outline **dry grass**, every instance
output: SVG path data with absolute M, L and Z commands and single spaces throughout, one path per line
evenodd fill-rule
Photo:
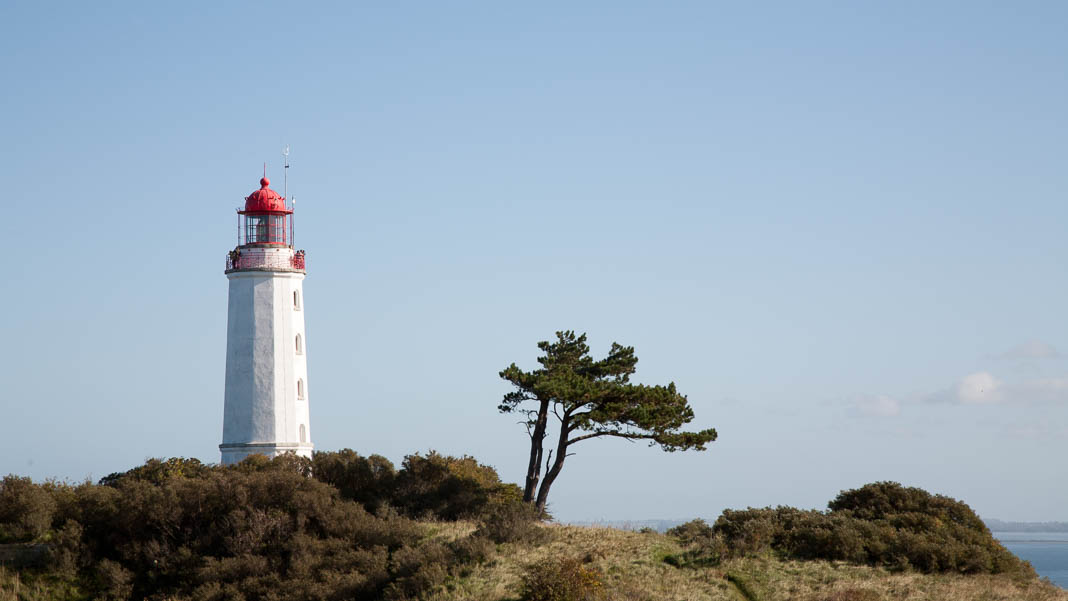
M 677 568 L 665 562 L 664 558 L 682 551 L 669 537 L 653 533 L 639 533 L 607 528 L 549 525 L 550 542 L 539 546 L 499 545 L 497 557 L 430 597 L 434 601 L 514 601 L 518 599 L 522 572 L 530 565 L 549 556 L 568 555 L 582 559 L 605 574 L 607 598 L 613 601 L 735 601 L 748 598 L 760 601 L 1068 601 L 1068 592 L 1037 579 L 1017 580 L 1005 575 L 958 576 L 911 573 L 892 573 L 882 569 L 819 561 L 780 561 L 769 557 L 732 560 L 715 567 Z
M 427 538 L 433 539 L 445 542 L 450 542 L 467 536 L 473 533 L 477 529 L 478 523 L 471 521 L 464 521 L 436 521 L 424 522 L 427 528 Z

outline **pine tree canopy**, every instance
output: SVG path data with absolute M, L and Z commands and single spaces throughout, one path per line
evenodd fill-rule
M 551 450 L 545 462 L 546 478 L 538 495 L 538 504 L 544 507 L 544 497 L 562 466 L 570 445 L 592 438 L 608 436 L 633 440 L 648 440 L 651 446 L 659 446 L 666 451 L 689 450 L 706 450 L 707 444 L 717 439 L 715 428 L 690 432 L 679 430 L 695 418 L 686 396 L 679 393 L 673 383 L 653 386 L 629 382 L 638 361 L 633 348 L 614 343 L 605 359 L 595 360 L 590 356 L 585 334 L 576 335 L 574 331 L 556 332 L 556 341 L 541 341 L 538 346 L 544 354 L 538 358 L 541 368 L 526 373 L 513 363 L 499 374 L 513 385 L 517 389 L 506 394 L 498 408 L 501 412 L 522 414 L 531 442 L 531 454 L 525 498 L 531 502 L 540 476 L 544 439 L 547 433 L 547 417 L 550 412 L 560 421 L 560 434 L 554 463 Z

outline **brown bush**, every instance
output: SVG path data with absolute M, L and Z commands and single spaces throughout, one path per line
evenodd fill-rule
M 476 533 L 471 535 L 457 540 L 451 543 L 450 546 L 454 555 L 458 561 L 464 564 L 481 564 L 493 557 L 496 552 L 496 545 L 494 541 L 482 535 Z
M 604 587 L 601 572 L 585 564 L 579 559 L 571 557 L 561 557 L 547 559 L 530 565 L 522 576 L 522 592 L 521 597 L 523 601 L 593 601 L 603 597 Z
M 491 504 L 482 517 L 479 527 L 476 531 L 476 535 L 485 537 L 496 543 L 513 543 L 536 544 L 545 540 L 547 534 L 538 524 L 544 516 L 533 503 L 525 503 L 519 500 Z

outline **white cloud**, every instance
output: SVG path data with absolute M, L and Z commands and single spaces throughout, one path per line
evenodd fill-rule
M 987 372 L 977 372 L 966 376 L 959 381 L 956 387 L 956 400 L 962 403 L 967 404 L 996 403 L 1003 400 L 1002 383 L 991 374 Z
M 1042 359 L 1057 358 L 1061 356 L 1058 350 L 1050 344 L 1037 340 L 1031 340 L 1018 345 L 996 356 L 1001 359 Z
M 901 405 L 898 400 L 884 395 L 862 397 L 856 404 L 856 408 L 861 414 L 870 416 L 883 417 L 891 417 L 899 415 L 901 410 Z
M 988 372 L 982 371 L 964 376 L 951 387 L 918 397 L 918 400 L 934 403 L 949 403 L 966 405 L 1001 404 L 1023 405 L 1068 404 L 1068 377 L 1056 377 L 1004 382 Z

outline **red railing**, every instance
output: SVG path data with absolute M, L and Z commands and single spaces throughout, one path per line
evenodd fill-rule
M 231 251 L 226 258 L 226 271 L 246 269 L 273 270 L 288 270 L 305 271 L 305 251 L 301 250 L 290 254 L 289 249 L 261 248 L 250 248 Z

